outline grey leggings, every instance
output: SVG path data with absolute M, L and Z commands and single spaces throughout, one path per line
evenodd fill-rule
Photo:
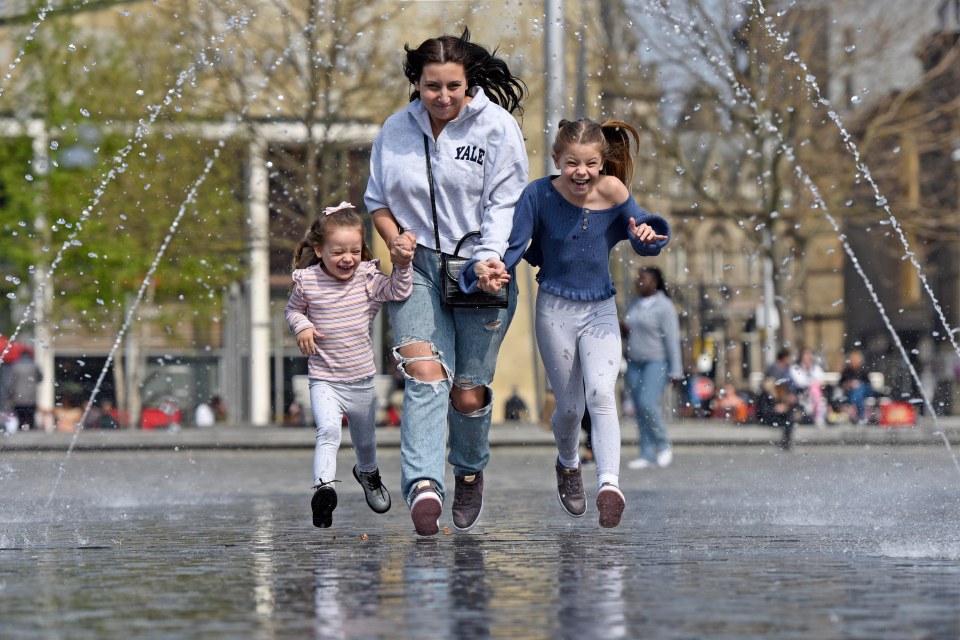
M 337 455 L 341 442 L 343 416 L 347 418 L 352 442 L 360 471 L 368 472 L 377 469 L 375 421 L 376 397 L 372 377 L 355 382 L 341 383 L 310 378 L 309 382 L 312 413 L 316 426 L 316 438 L 313 467 L 314 487 L 327 482 L 332 482 L 336 477 Z
M 620 458 L 620 429 L 616 398 L 616 384 L 620 369 L 621 355 L 621 340 L 616 306 L 613 298 L 600 301 L 574 301 L 550 294 L 541 289 L 537 296 L 536 330 L 538 346 L 557 404 L 551 421 L 561 464 L 572 468 L 579 462 L 579 448 L 580 426 L 585 406 L 589 409 L 592 422 L 592 445 L 597 467 L 597 487 L 607 481 L 618 486 Z

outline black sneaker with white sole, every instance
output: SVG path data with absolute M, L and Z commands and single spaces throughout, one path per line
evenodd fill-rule
M 466 532 L 473 528 L 478 521 L 482 511 L 484 482 L 482 470 L 473 476 L 472 480 L 467 480 L 468 476 L 455 476 L 455 490 L 452 516 L 454 527 L 458 532 Z

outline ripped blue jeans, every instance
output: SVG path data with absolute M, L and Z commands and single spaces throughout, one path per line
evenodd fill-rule
M 413 292 L 406 301 L 386 303 L 393 333 L 394 352 L 405 381 L 401 428 L 401 484 L 403 495 L 409 505 L 409 495 L 414 485 L 425 478 L 437 484 L 442 499 L 445 495 L 444 474 L 449 420 L 449 453 L 447 460 L 452 466 L 455 475 L 469 475 L 483 470 L 489 459 L 488 435 L 492 417 L 493 390 L 488 391 L 486 405 L 471 414 L 460 413 L 450 403 L 452 385 L 465 389 L 491 385 L 499 349 L 515 312 L 517 296 L 515 284 L 511 286 L 508 309 L 450 309 L 441 307 L 438 253 L 418 245 L 414 258 Z M 446 372 L 445 379 L 425 382 L 415 379 L 403 367 L 414 359 L 402 359 L 397 348 L 417 343 L 430 343 L 434 355 L 425 359 L 438 360 Z

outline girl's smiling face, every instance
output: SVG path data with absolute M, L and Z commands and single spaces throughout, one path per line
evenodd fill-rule
M 465 70 L 462 64 L 450 62 L 440 64 L 434 63 L 424 65 L 420 80 L 414 87 L 420 92 L 420 99 L 423 105 L 427 110 L 435 124 L 442 126 L 457 117 L 465 103 L 468 86 Z
M 567 146 L 562 153 L 554 156 L 554 161 L 560 172 L 560 178 L 557 185 L 569 199 L 578 200 L 585 198 L 596 185 L 603 166 L 602 148 L 598 144 L 588 144 L 574 143 Z
M 320 259 L 324 271 L 331 276 L 339 280 L 346 281 L 353 277 L 361 261 L 363 239 L 361 230 L 356 228 L 339 226 L 332 229 L 326 236 L 322 245 L 318 245 L 313 248 Z

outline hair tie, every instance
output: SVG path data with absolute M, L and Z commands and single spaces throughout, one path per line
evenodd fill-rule
M 353 204 L 343 201 L 339 205 L 332 207 L 326 207 L 323 211 L 324 216 L 328 216 L 339 211 L 346 209 L 351 209 L 355 208 Z

